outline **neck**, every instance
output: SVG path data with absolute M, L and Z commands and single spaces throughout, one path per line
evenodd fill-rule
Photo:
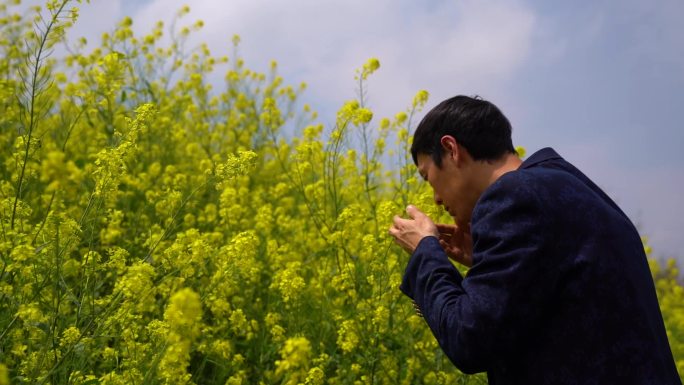
M 522 160 L 515 154 L 505 154 L 502 158 L 489 162 L 483 162 L 482 166 L 485 172 L 481 173 L 482 177 L 481 183 L 483 190 L 487 188 L 506 173 L 517 170 L 522 163 Z

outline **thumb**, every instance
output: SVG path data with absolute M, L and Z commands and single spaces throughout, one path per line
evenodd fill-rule
M 417 219 L 423 217 L 425 217 L 425 214 L 416 207 L 413 205 L 408 205 L 406 209 L 406 211 L 411 218 L 413 219 Z

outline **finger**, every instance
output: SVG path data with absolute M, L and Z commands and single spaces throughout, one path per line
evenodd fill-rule
M 445 237 L 442 235 L 441 234 L 438 238 L 439 241 L 441 246 L 445 249 L 452 246 L 453 240 L 451 237 Z
M 453 239 L 453 234 L 447 233 L 439 233 L 439 239 L 447 242 L 451 241 L 452 237 Z
M 443 224 L 439 223 L 435 225 L 437 226 L 437 228 L 440 233 L 447 233 L 451 234 L 455 232 L 458 228 L 456 225 L 450 224 Z
M 397 215 L 396 214 L 393 218 L 393 223 L 395 228 L 396 226 L 397 228 L 406 220 Z
M 422 311 L 421 310 L 417 303 L 414 300 L 413 303 L 413 307 L 415 311 L 418 316 L 423 317 Z
M 414 219 L 418 219 L 418 217 L 423 217 L 426 215 L 415 206 L 413 205 L 408 205 L 406 209 L 406 211 L 411 218 Z

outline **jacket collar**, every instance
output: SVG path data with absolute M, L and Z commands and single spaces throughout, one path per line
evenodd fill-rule
M 522 169 L 529 168 L 538 164 L 545 161 L 555 159 L 563 159 L 556 151 L 549 147 L 547 147 L 538 151 L 533 154 L 528 158 L 524 160 L 520 167 Z

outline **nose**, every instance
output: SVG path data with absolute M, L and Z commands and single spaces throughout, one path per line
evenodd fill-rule
M 443 205 L 443 202 L 441 197 L 435 192 L 434 193 L 434 200 L 437 205 Z

